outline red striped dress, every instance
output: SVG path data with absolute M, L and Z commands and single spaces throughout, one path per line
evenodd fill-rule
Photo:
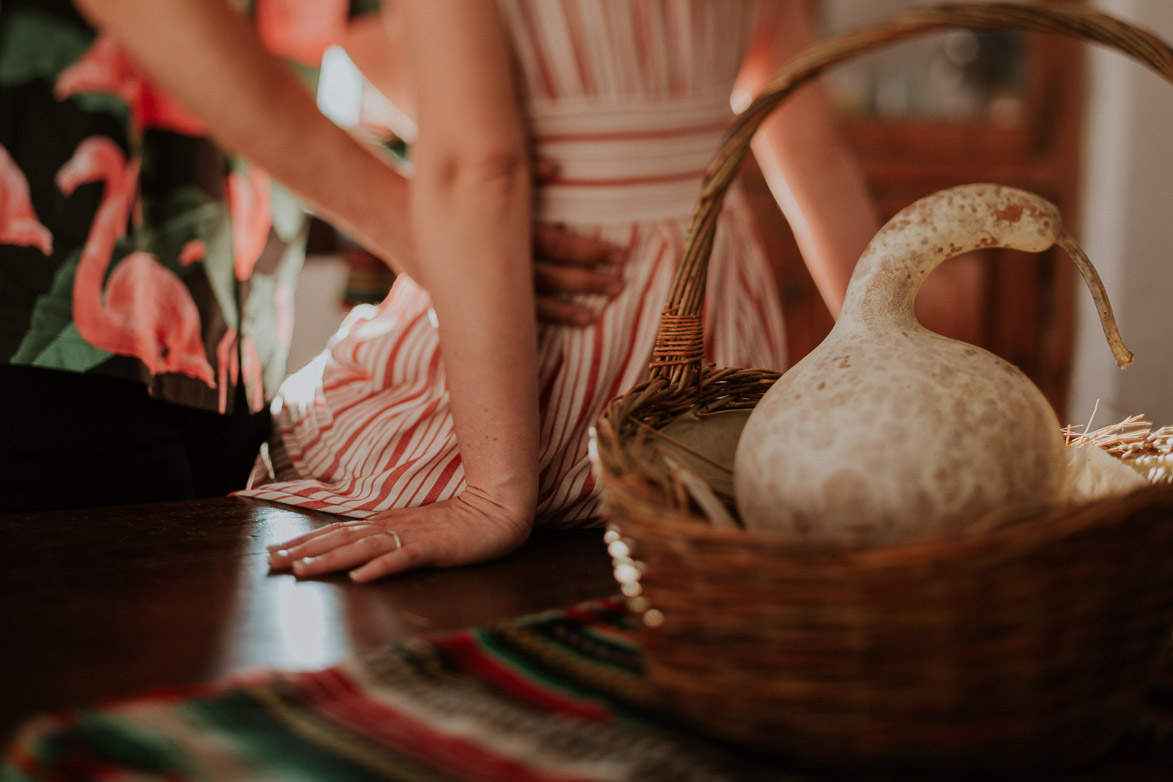
M 597 489 L 588 455 L 589 427 L 607 401 L 646 378 L 660 312 L 679 261 L 687 224 L 704 171 L 731 116 L 729 97 L 753 18 L 753 3 L 700 0 L 499 0 L 519 61 L 529 125 L 537 155 L 558 162 L 558 180 L 541 185 L 535 197 L 538 217 L 628 248 L 624 288 L 593 326 L 581 328 L 542 326 L 539 336 L 541 384 L 540 490 L 536 523 L 549 526 L 588 525 L 597 515 Z M 453 497 L 463 490 L 464 478 L 449 409 L 445 373 L 427 292 L 402 275 L 380 307 L 361 307 L 350 314 L 323 354 L 285 383 L 274 402 L 274 434 L 270 444 L 271 482 L 245 490 L 244 495 L 362 518 L 390 508 L 416 506 Z M 783 368 L 785 347 L 775 285 L 743 200 L 732 191 L 721 216 L 711 262 L 705 329 L 707 358 L 723 366 Z

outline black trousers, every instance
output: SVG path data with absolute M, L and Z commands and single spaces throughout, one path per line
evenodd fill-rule
M 250 415 L 241 390 L 232 415 L 222 415 L 155 400 L 140 383 L 93 375 L 0 364 L 0 513 L 61 509 L 219 496 L 244 487 L 259 447 L 269 434 L 269 410 Z

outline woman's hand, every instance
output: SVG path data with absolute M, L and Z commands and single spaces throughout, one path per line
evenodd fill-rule
M 365 582 L 424 566 L 450 567 L 491 560 L 509 553 L 527 539 L 532 525 L 532 511 L 521 513 L 503 506 L 471 486 L 456 498 L 422 507 L 388 511 L 366 520 L 334 523 L 270 548 L 269 565 L 274 570 L 291 569 L 298 577 L 310 577 L 349 569 L 352 581 Z

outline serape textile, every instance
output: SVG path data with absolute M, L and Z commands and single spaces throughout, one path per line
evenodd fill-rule
M 663 710 L 642 672 L 639 650 L 633 640 L 634 621 L 618 600 L 593 602 L 487 627 L 397 642 L 377 652 L 321 671 L 269 674 L 209 687 L 155 693 L 95 708 L 36 718 L 27 723 L 7 752 L 0 780 L 283 780 L 507 780 L 515 782 L 546 780 L 802 780 L 818 778 L 787 764 L 705 739 L 676 723 Z M 1115 756 L 1103 765 L 1076 777 L 1080 780 L 1173 780 L 1173 665 L 1165 665 L 1139 721 Z

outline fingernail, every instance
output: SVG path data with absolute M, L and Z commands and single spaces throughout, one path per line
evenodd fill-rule
M 289 555 L 289 551 L 286 549 L 279 549 L 270 552 L 272 557 L 281 558 L 287 558 Z
M 313 562 L 313 557 L 306 557 L 294 562 L 292 567 L 295 572 L 301 571 L 309 567 Z

